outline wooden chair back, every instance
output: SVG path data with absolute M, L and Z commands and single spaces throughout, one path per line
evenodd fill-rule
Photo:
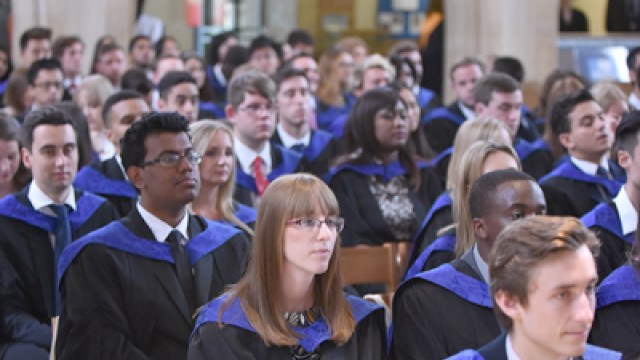
M 387 292 L 394 292 L 398 285 L 406 267 L 408 247 L 408 242 L 389 242 L 381 246 L 369 246 L 363 245 L 341 249 L 341 273 L 344 285 L 360 284 L 383 283 L 385 284 Z

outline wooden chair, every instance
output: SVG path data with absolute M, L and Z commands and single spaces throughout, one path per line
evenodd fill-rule
M 389 242 L 381 246 L 370 246 L 362 245 L 341 249 L 341 273 L 344 285 L 360 284 L 383 283 L 386 287 L 386 293 L 382 295 L 386 303 L 390 306 L 393 293 L 399 284 L 404 273 L 407 259 L 408 246 L 408 242 Z

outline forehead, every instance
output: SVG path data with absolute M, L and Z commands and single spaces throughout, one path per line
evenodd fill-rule
M 171 70 L 184 70 L 184 63 L 181 59 L 175 58 L 165 58 L 160 60 L 157 64 L 156 68 L 156 72 L 161 73 L 167 72 Z
M 76 51 L 84 49 L 84 46 L 82 42 L 78 41 L 77 41 L 70 44 L 66 47 L 64 48 L 64 52 Z
M 111 61 L 117 58 L 124 58 L 124 51 L 121 49 L 113 49 L 115 50 L 104 53 L 100 56 L 100 61 Z
M 454 79 L 465 77 L 476 76 L 480 76 L 482 75 L 482 71 L 480 67 L 476 64 L 468 64 L 456 68 L 453 72 L 452 75 Z
M 530 274 L 528 287 L 530 296 L 536 292 L 546 292 L 566 286 L 583 286 L 587 284 L 597 277 L 596 267 L 593 255 L 586 245 L 583 244 L 575 250 L 565 250 L 551 255 L 533 266 Z
M 503 92 L 493 91 L 492 94 L 490 103 L 498 105 L 505 103 L 518 104 L 522 102 L 523 98 L 521 90 L 517 90 L 513 92 Z
M 244 98 L 241 104 L 269 104 L 271 101 L 263 96 L 257 93 L 244 92 Z
M 63 77 L 62 71 L 59 69 L 40 69 L 37 74 L 36 76 L 36 80 L 41 79 L 46 79 L 59 78 Z
M 32 38 L 27 41 L 26 49 L 27 48 L 44 47 L 48 47 L 50 44 L 50 40 L 45 38 L 35 39 Z
M 389 77 L 391 76 L 389 72 L 388 72 L 384 69 L 380 67 L 372 67 L 365 70 L 364 75 L 365 78 L 374 78 L 385 77 Z
M 112 106 L 111 113 L 120 116 L 131 115 L 138 115 L 144 112 L 149 110 L 146 102 L 142 99 L 129 99 L 120 101 Z
M 525 180 L 517 180 L 503 183 L 498 186 L 493 197 L 493 208 L 499 211 L 509 208 L 516 204 L 521 204 L 530 206 L 539 205 L 545 205 L 545 200 L 541 188 L 536 183 Z
M 145 138 L 144 142 L 147 153 L 147 156 L 152 158 L 154 156 L 167 151 L 175 151 L 179 153 L 183 153 L 185 149 L 191 148 L 192 146 L 189 136 L 184 132 L 172 133 L 174 132 L 162 132 L 149 135 Z
M 280 85 L 280 92 L 287 90 L 293 87 L 304 87 L 304 88 L 308 87 L 308 81 L 305 77 L 301 76 L 292 76 L 282 81 Z
M 145 38 L 140 38 L 135 42 L 134 47 L 138 47 L 142 46 L 147 47 L 151 45 L 151 43 L 149 39 Z
M 70 142 L 75 142 L 75 132 L 73 128 L 70 124 L 57 125 L 45 124 L 36 126 L 33 130 L 33 144 L 43 146 L 47 144 L 52 144 L 56 142 L 61 139 L 63 139 L 65 143 Z
M 579 121 L 583 117 L 589 115 L 595 115 L 599 114 L 602 110 L 600 106 L 596 101 L 591 100 L 589 101 L 581 102 L 575 106 L 573 110 L 569 114 L 569 118 L 573 121 Z
M 291 64 L 293 68 L 300 69 L 316 69 L 317 67 L 317 62 L 312 58 L 305 56 L 303 57 L 299 57 L 293 60 Z
M 198 90 L 196 85 L 192 83 L 188 82 L 183 82 L 185 83 L 180 83 L 174 86 L 170 89 L 169 94 L 171 96 L 178 96 L 182 95 L 191 96 L 196 95 L 198 94 Z

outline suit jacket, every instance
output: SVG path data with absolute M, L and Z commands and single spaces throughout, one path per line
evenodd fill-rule
M 158 243 L 135 207 L 129 215 L 86 237 L 66 250 L 61 261 L 61 289 L 63 309 L 60 321 L 56 352 L 58 359 L 186 359 L 188 339 L 194 325 L 194 321 L 174 268 L 169 244 Z M 197 216 L 189 215 L 189 242 L 186 247 L 193 267 L 196 306 L 200 306 L 222 293 L 225 287 L 238 281 L 244 272 L 246 258 L 249 248 L 248 240 L 238 229 L 218 223 L 209 222 Z
M 138 196 L 136 189 L 129 183 L 115 157 L 81 168 L 74 181 L 74 187 L 97 194 L 105 198 L 115 207 L 118 212 L 120 217 L 126 216 L 134 206 Z
M 312 130 L 310 143 L 302 154 L 304 159 L 306 162 L 306 168 L 305 170 L 321 178 L 323 178 L 329 171 L 331 162 L 338 156 L 339 152 L 338 143 L 330 133 L 320 130 Z M 271 139 L 272 144 L 283 146 L 282 140 L 276 130 Z
M 294 173 L 306 170 L 307 164 L 302 155 L 298 153 L 278 145 L 271 145 L 272 171 L 266 176 L 270 182 L 282 175 Z M 255 182 L 255 178 L 251 175 L 244 172 L 239 162 L 237 164 L 236 188 L 234 194 L 234 200 L 242 204 L 252 207 L 256 206 L 258 193 Z
M 0 293 L 2 297 L 0 304 L 0 316 L 4 334 L 0 346 L 0 356 L 11 343 L 30 343 L 48 350 L 51 342 L 51 332 L 50 325 L 53 314 L 53 298 L 55 286 L 54 255 L 50 236 L 55 222 L 55 218 L 35 210 L 27 197 L 29 186 L 20 192 L 6 197 L 0 203 L 0 249 L 8 260 L 0 262 Z M 75 189 L 77 209 L 69 214 L 73 240 L 101 227 L 116 218 L 116 213 L 112 206 L 101 197 Z

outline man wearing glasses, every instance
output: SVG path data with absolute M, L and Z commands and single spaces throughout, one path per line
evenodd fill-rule
M 150 112 L 129 127 L 122 140 L 121 157 L 129 179 L 140 195 L 139 201 L 128 215 L 87 236 L 68 248 L 60 265 L 62 302 L 63 306 L 56 349 L 57 359 L 185 359 L 189 336 L 194 326 L 193 317 L 196 309 L 223 292 L 225 287 L 238 281 L 243 272 L 250 243 L 240 230 L 230 226 L 208 221 L 187 211 L 186 205 L 194 199 L 200 187 L 198 167 L 202 157 L 192 149 L 187 120 L 179 114 Z
M 259 71 L 249 70 L 234 77 L 228 87 L 228 104 L 225 110 L 229 121 L 234 127 L 234 150 L 238 160 L 237 185 L 234 197 L 237 201 L 249 206 L 256 206 L 258 198 L 262 195 L 269 183 L 282 175 L 298 172 L 304 169 L 304 161 L 301 154 L 278 145 L 270 144 L 270 140 L 275 130 L 275 107 L 276 87 L 274 82 L 265 74 Z
M 62 99 L 63 95 L 63 81 L 64 77 L 62 68 L 59 62 L 54 59 L 42 59 L 34 61 L 28 70 L 27 77 L 30 90 L 33 95 L 33 103 L 32 110 L 59 103 Z

